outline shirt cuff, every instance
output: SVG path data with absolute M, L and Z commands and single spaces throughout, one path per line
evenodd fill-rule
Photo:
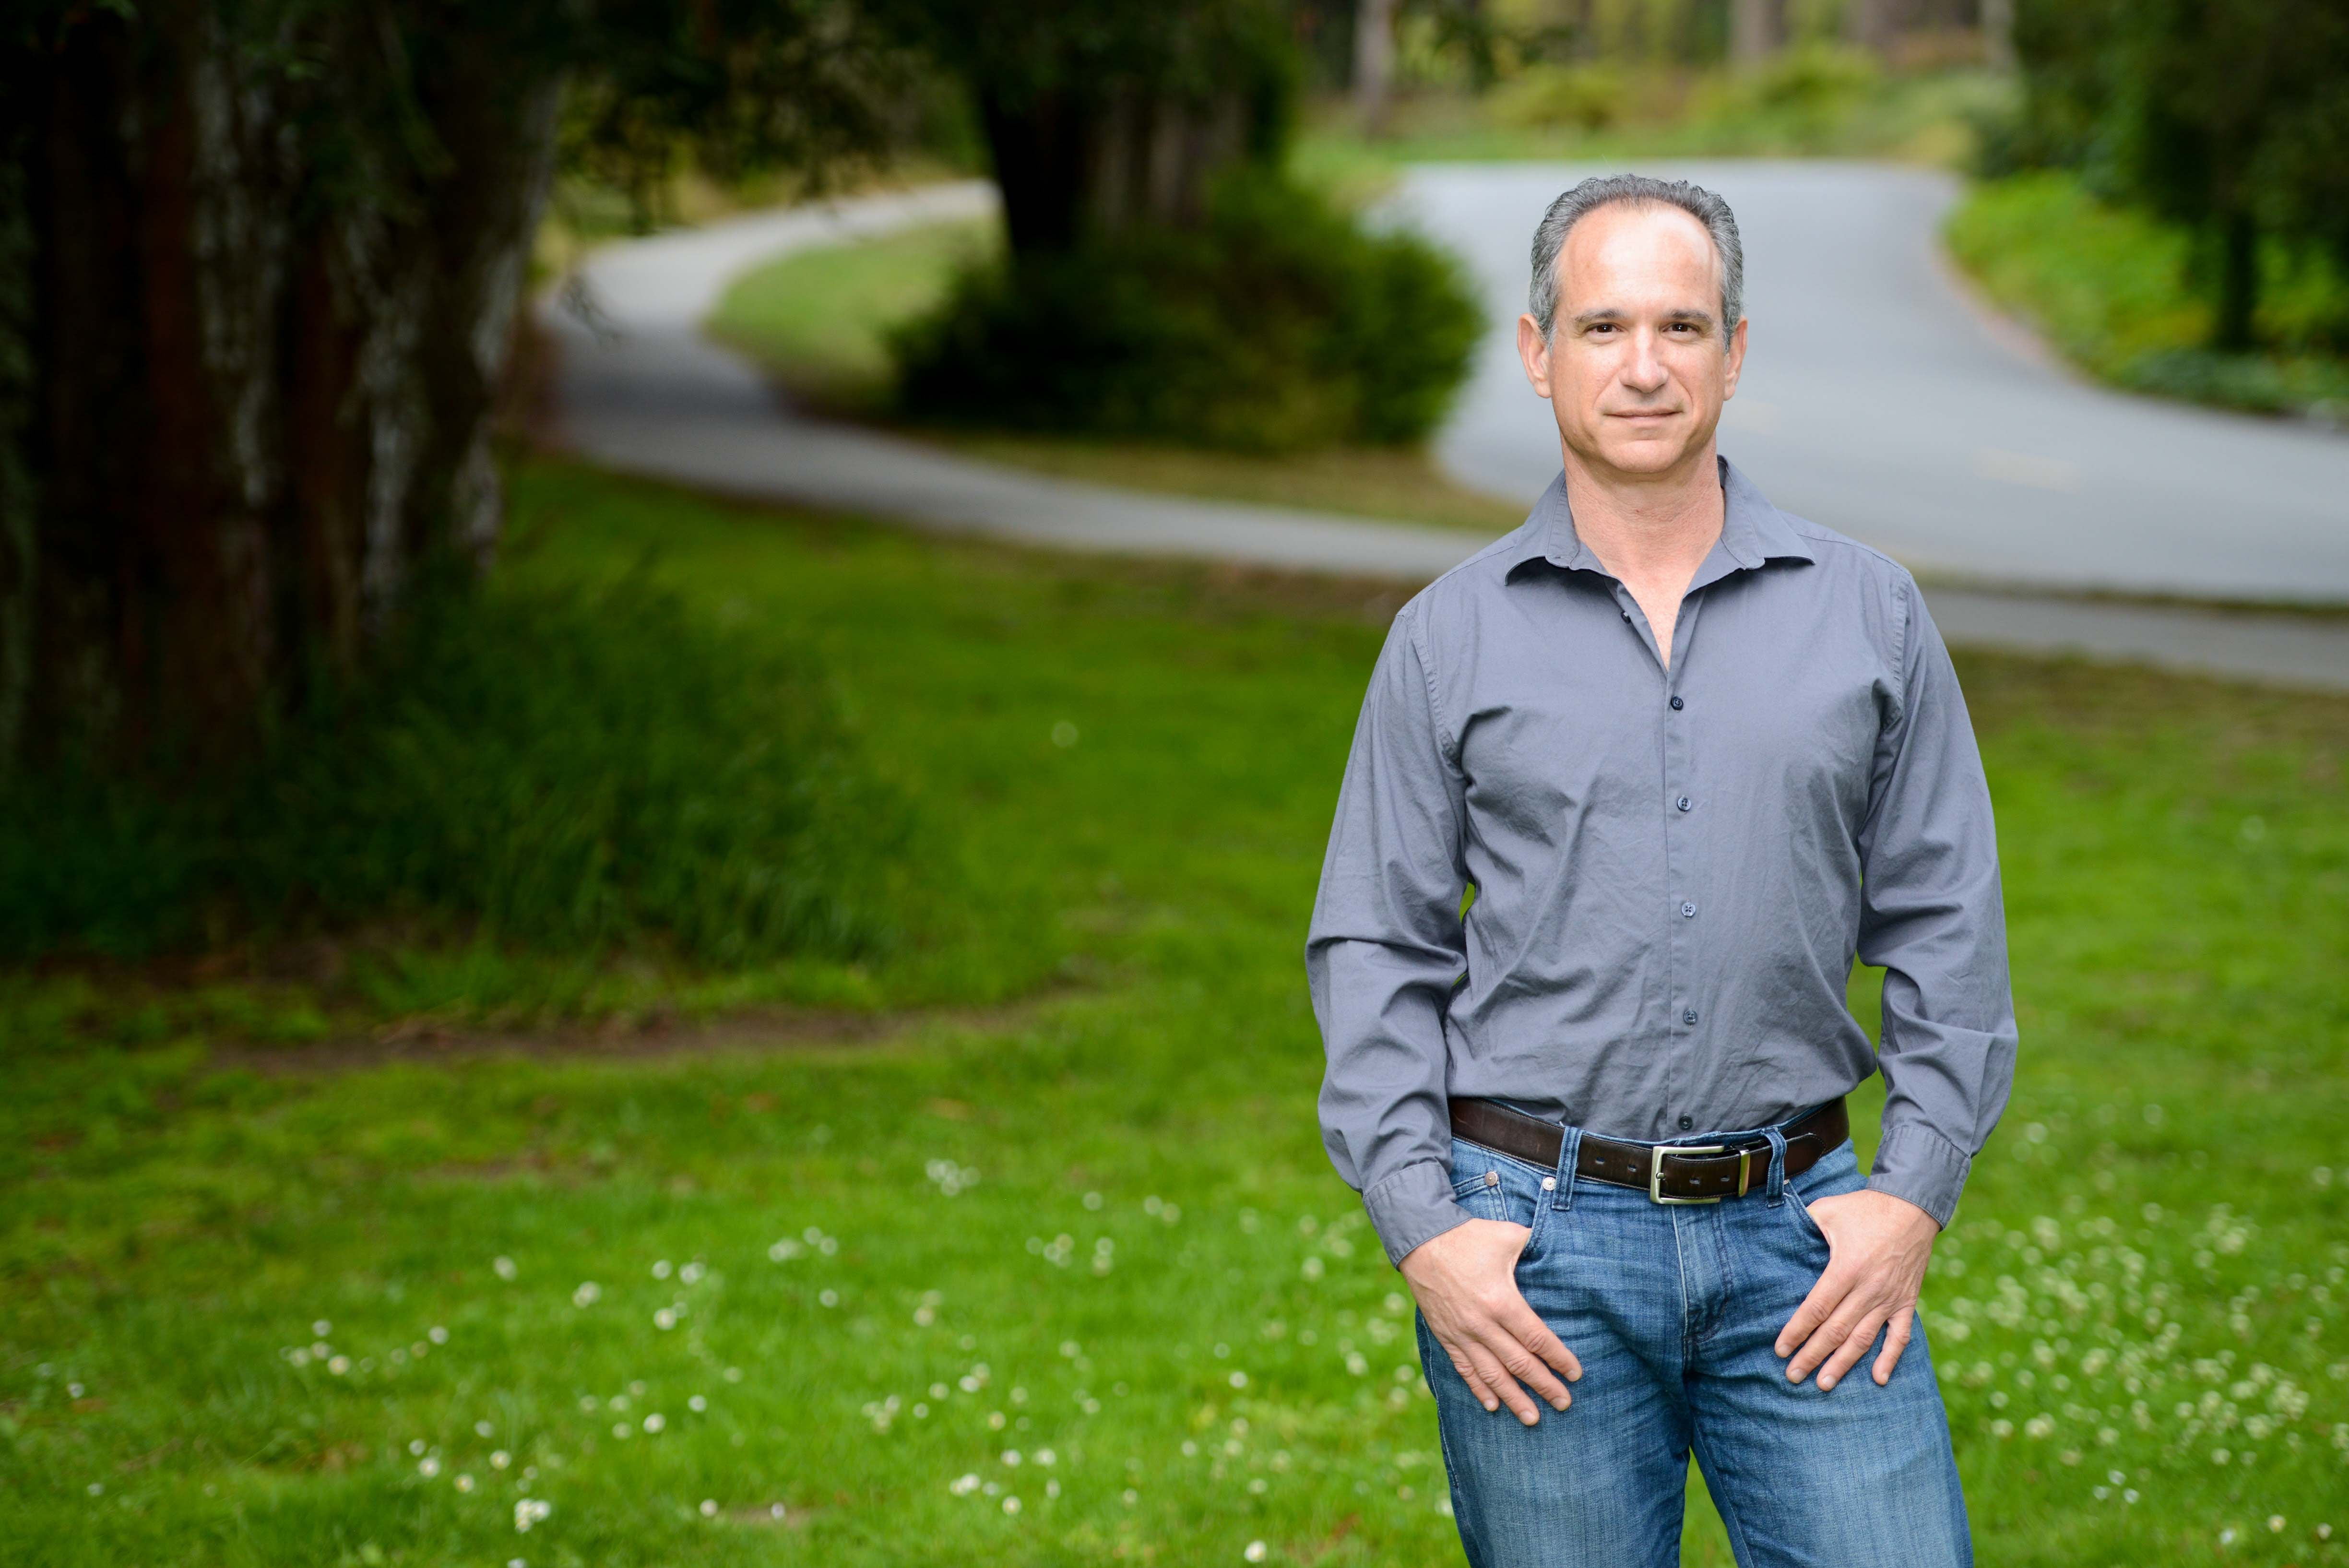
M 1362 1192 L 1365 1208 L 1392 1264 L 1399 1266 L 1404 1256 L 1428 1240 L 1468 1221 L 1473 1216 L 1454 1199 L 1448 1164 L 1424 1159 L 1403 1167 Z
M 1867 1187 L 1903 1199 L 1926 1210 L 1939 1225 L 1946 1228 L 1953 1215 L 1971 1165 L 1971 1157 L 1945 1138 L 1920 1124 L 1902 1123 L 1886 1129 L 1873 1161 Z

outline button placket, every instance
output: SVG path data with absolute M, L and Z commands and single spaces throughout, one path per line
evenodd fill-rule
M 1682 687 L 1707 594 L 1695 590 L 1683 597 L 1675 631 L 1675 651 L 1666 680 L 1667 714 L 1659 716 L 1662 722 L 1665 811 L 1668 997 L 1679 1024 L 1670 1032 L 1672 1049 L 1666 1076 L 1672 1098 L 1677 1098 L 1683 1062 L 1695 1046 L 1692 1033 L 1702 1017 L 1687 990 L 1700 969 L 1693 963 L 1691 928 L 1698 909 L 1692 895 L 1699 883 L 1698 841 L 1691 836 L 1696 792 L 1693 786 L 1693 742 L 1689 724 L 1680 716 L 1687 708 Z

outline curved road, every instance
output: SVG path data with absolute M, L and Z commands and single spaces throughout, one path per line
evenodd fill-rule
M 1644 171 L 1695 181 L 1726 198 L 1737 213 L 1747 258 L 1748 368 L 1723 421 L 1722 445 L 1779 505 L 1878 546 L 1917 570 L 1997 582 L 2240 599 L 2349 601 L 2349 436 L 2310 424 L 2209 410 L 2093 389 L 2041 361 L 1969 303 L 1939 255 L 1938 226 L 1958 187 L 1940 172 L 1857 162 L 1741 161 L 1648 166 Z M 1528 238 L 1548 200 L 1595 168 L 1487 163 L 1415 166 L 1393 205 L 1469 262 L 1486 296 L 1493 321 L 1470 388 L 1438 441 L 1442 461 L 1464 483 L 1530 501 L 1556 472 L 1556 437 L 1548 409 L 1526 389 L 1513 340 L 1526 286 Z
M 2081 387 L 1998 342 L 1936 265 L 1930 234 L 1950 186 L 1931 175 L 1877 166 L 1754 163 L 1692 169 L 1742 205 L 1755 336 L 1744 390 L 1732 404 L 1723 445 L 1785 506 L 1881 545 L 1916 567 L 2017 584 L 2019 593 L 1935 584 L 1930 602 L 1950 640 L 2112 657 L 2303 685 L 2349 690 L 2349 621 L 2050 597 L 2045 590 L 2095 586 L 2247 598 L 2349 598 L 2349 441 L 2326 432 L 2118 398 Z M 834 507 L 1057 547 L 1184 556 L 1425 582 L 1480 543 L 1458 531 L 1106 488 L 979 462 L 884 431 L 807 420 L 778 403 L 761 373 L 699 331 L 728 282 L 751 266 L 793 250 L 992 210 L 992 190 L 968 182 L 742 217 L 599 250 L 536 307 L 559 346 L 555 419 L 565 443 L 612 468 L 754 497 Z M 1548 410 L 1524 387 L 1510 344 L 1532 220 L 1572 169 L 1487 165 L 1414 170 L 1394 204 L 1465 253 L 1488 290 L 1494 327 L 1469 391 L 1439 441 L 1442 459 L 1474 486 L 1531 496 L 1556 471 Z M 2216 495 L 2229 473 L 2248 473 L 2235 502 Z

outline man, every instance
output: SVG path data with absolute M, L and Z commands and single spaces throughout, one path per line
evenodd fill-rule
M 1945 1416 L 1914 1307 L 1932 1243 L 2008 1095 L 2015 1045 L 1990 798 L 1951 661 L 1909 574 L 1875 550 L 1775 509 L 1714 448 L 1746 351 L 1740 241 L 1727 204 L 1699 187 L 1627 176 L 1585 182 L 1557 199 L 1535 235 L 1530 309 L 1517 326 L 1527 379 L 1554 407 L 1564 469 L 1523 526 L 1433 584 L 1399 614 L 1372 676 L 1346 771 L 1308 944 L 1309 976 L 1330 1059 L 1320 1105 L 1326 1144 L 1411 1286 L 1463 1543 L 1476 1568 L 1638 1568 L 1675 1564 L 1692 1445 L 1742 1564 L 1923 1568 L 1971 1562 Z M 1843 1095 L 1880 1066 L 1889 1090 L 1880 1146 L 1864 1180 L 1847 1135 Z M 1853 956 L 1887 969 L 1879 1053 L 1845 1005 Z

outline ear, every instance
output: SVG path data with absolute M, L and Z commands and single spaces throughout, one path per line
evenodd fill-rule
M 1522 314 L 1517 322 L 1517 347 L 1527 380 L 1537 393 L 1546 401 L 1552 398 L 1550 378 L 1550 346 L 1535 317 L 1528 314 Z
M 1751 317 L 1741 317 L 1730 337 L 1727 347 L 1727 363 L 1725 370 L 1724 400 L 1734 396 L 1737 388 L 1747 343 L 1747 330 Z

